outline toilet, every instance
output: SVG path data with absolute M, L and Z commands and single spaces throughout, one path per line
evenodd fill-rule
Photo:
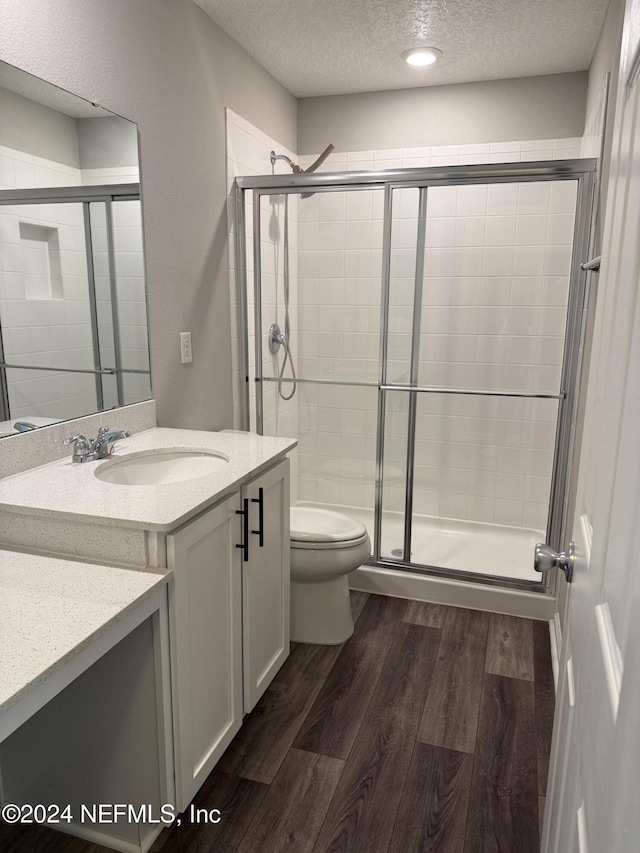
M 293 506 L 290 513 L 291 601 L 291 641 L 318 644 L 340 644 L 350 637 L 354 629 L 347 576 L 364 563 L 371 553 L 371 544 L 365 525 L 357 520 L 341 513 L 319 507 Z

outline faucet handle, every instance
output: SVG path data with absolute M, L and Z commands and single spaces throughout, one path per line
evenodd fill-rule
M 105 458 L 111 454 L 116 441 L 129 437 L 132 434 L 128 431 L 114 427 L 102 426 L 98 431 L 97 438 L 91 443 L 90 450 L 95 454 L 94 458 L 99 459 Z
M 87 438 L 82 434 L 77 434 L 67 438 L 63 441 L 63 445 L 66 446 L 77 443 L 81 447 L 82 443 L 87 444 Z
M 82 434 L 76 434 L 64 440 L 63 444 L 66 446 L 74 444 L 72 459 L 73 462 L 86 462 L 90 457 L 90 447 L 87 438 Z

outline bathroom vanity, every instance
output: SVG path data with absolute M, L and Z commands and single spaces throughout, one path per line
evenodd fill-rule
M 69 457 L 0 480 L 0 546 L 167 577 L 168 643 L 162 661 L 163 644 L 154 644 L 157 672 L 170 671 L 171 691 L 163 701 L 162 679 L 156 683 L 157 719 L 168 721 L 168 751 L 159 750 L 160 787 L 179 812 L 184 810 L 242 724 L 243 715 L 252 709 L 289 653 L 289 462 L 285 457 L 296 441 L 243 433 L 150 429 L 119 442 L 108 460 L 77 464 Z M 153 841 L 153 833 L 137 845 L 143 851 Z M 117 849 L 131 849 L 114 838 L 108 843 Z M 0 770 L 6 752 L 0 746 Z M 75 833 L 77 828 L 59 827 Z
M 0 768 L 5 823 L 41 824 L 48 820 L 52 826 L 119 849 L 147 849 L 158 831 L 150 816 L 159 814 L 161 805 L 174 800 L 172 753 L 167 588 L 170 572 L 144 572 L 0 550 L 0 646 L 3 652 L 0 664 Z M 146 814 L 137 822 L 92 820 L 82 807 L 118 802 L 147 805 Z

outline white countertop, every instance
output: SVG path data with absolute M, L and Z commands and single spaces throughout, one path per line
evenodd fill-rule
M 171 572 L 130 570 L 82 563 L 15 552 L 0 551 L 0 706 L 0 715 L 58 672 L 122 618 L 136 608 L 171 578 Z
M 152 486 L 117 485 L 104 482 L 94 476 L 94 472 L 105 460 L 74 464 L 69 457 L 0 480 L 0 510 L 27 515 L 86 521 L 90 519 L 96 524 L 132 527 L 166 532 L 192 517 L 218 497 L 228 493 L 254 473 L 257 474 L 298 444 L 292 439 L 265 437 L 243 432 L 216 432 L 155 428 L 134 435 L 117 443 L 111 460 L 160 449 L 191 450 L 221 453 L 230 460 L 223 468 L 211 474 L 182 482 Z

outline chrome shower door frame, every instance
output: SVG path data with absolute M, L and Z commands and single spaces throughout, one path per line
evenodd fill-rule
M 566 522 L 567 476 L 572 431 L 575 424 L 588 293 L 587 274 L 580 266 L 590 253 L 597 161 L 592 158 L 533 162 L 356 172 L 347 172 L 240 177 L 235 180 L 236 214 L 236 243 L 241 320 L 243 328 L 242 365 L 244 374 L 243 429 L 250 429 L 250 375 L 246 246 L 246 220 L 247 194 L 251 193 L 253 204 L 253 232 L 255 349 L 256 431 L 263 434 L 262 392 L 265 379 L 278 382 L 276 378 L 263 376 L 260 268 L 260 203 L 263 195 L 329 192 L 363 189 L 384 188 L 384 223 L 382 260 L 379 382 L 371 382 L 298 379 L 298 383 L 376 387 L 378 391 L 373 565 L 553 595 L 556 581 L 547 576 L 540 582 L 513 579 L 414 563 L 410 561 L 415 446 L 417 394 L 457 394 L 558 400 L 553 469 L 546 538 L 547 543 L 559 551 L 564 538 Z M 417 384 L 420 335 L 420 320 L 427 199 L 429 188 L 493 183 L 516 183 L 574 180 L 578 185 L 562 368 L 559 394 L 487 391 L 421 386 Z M 419 207 L 409 385 L 389 383 L 387 375 L 391 266 L 392 208 L 394 190 L 413 188 L 419 190 Z M 381 552 L 385 420 L 387 392 L 409 393 L 409 407 L 403 548 L 403 559 L 397 560 L 383 557 Z

